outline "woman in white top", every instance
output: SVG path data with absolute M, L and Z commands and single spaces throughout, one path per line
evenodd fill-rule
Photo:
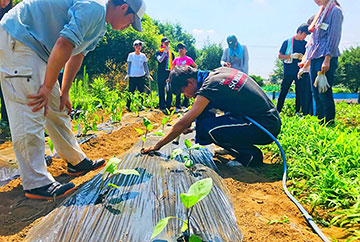
M 127 60 L 128 64 L 127 73 L 126 79 L 129 79 L 129 92 L 134 93 L 136 89 L 141 93 L 144 92 L 145 82 L 145 77 L 150 75 L 149 74 L 149 70 L 147 62 L 148 62 L 147 58 L 144 53 L 141 53 L 142 46 L 142 42 L 139 40 L 135 40 L 133 44 L 134 49 L 135 51 L 129 54 Z M 127 106 L 128 111 L 130 111 L 131 99 L 129 98 L 128 97 Z

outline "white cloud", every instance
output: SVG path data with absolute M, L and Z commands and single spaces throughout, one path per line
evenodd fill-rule
M 200 29 L 193 29 L 192 32 L 193 35 L 205 35 L 203 34 L 207 35 L 211 35 L 215 34 L 215 31 L 212 29 L 208 30 Z

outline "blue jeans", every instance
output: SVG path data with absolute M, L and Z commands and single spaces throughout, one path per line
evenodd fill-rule
M 338 66 L 338 58 L 336 57 L 332 58 L 330 62 L 330 68 L 326 75 L 330 88 L 324 93 L 319 93 L 318 89 L 313 86 L 318 72 L 321 71 L 322 64 L 325 58 L 326 57 L 321 57 L 323 58 L 319 58 L 311 60 L 310 75 L 312 83 L 312 89 L 315 101 L 316 107 L 316 116 L 321 120 L 326 123 L 330 122 L 330 123 L 334 122 L 335 116 L 335 103 L 334 103 L 332 87 L 334 82 L 335 72 Z

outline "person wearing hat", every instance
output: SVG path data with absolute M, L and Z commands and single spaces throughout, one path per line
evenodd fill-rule
M 12 7 L 12 0 L 0 0 L 0 20 L 2 19 L 6 12 L 7 13 Z M 0 91 L 1 109 L 1 121 L 5 122 L 5 124 L 8 124 L 8 118 L 6 109 L 4 100 L 1 89 L 1 82 L 0 84 Z
M 296 113 L 299 113 L 301 108 L 304 114 L 309 114 L 312 113 L 304 110 L 303 103 L 307 100 L 302 100 L 303 93 L 312 91 L 308 88 L 303 89 L 303 82 L 309 82 L 308 76 L 304 75 L 302 79 L 298 79 L 297 75 L 300 69 L 298 65 L 301 61 L 305 53 L 307 43 L 305 39 L 309 33 L 307 24 L 303 24 L 297 28 L 296 35 L 284 41 L 279 52 L 278 59 L 283 60 L 284 70 L 284 78 L 281 85 L 281 89 L 279 97 L 277 103 L 277 110 L 281 113 L 285 100 L 286 96 L 290 88 L 293 81 L 295 81 L 296 101 Z M 307 104 L 308 107 L 312 105 Z M 312 102 L 310 100 L 306 102 Z
M 173 66 L 179 66 L 184 65 L 191 66 L 195 68 L 198 68 L 197 64 L 194 61 L 191 57 L 187 56 L 186 57 L 187 48 L 185 44 L 183 43 L 179 43 L 177 46 L 179 57 L 176 57 L 173 62 Z M 181 108 L 181 94 L 177 94 L 179 95 L 176 95 L 176 109 L 175 113 L 179 112 Z M 182 104 L 184 111 L 188 107 L 189 101 L 189 99 L 185 97 Z
M 222 147 L 235 156 L 237 162 L 232 162 L 236 164 L 240 163 L 245 166 L 260 166 L 263 162 L 263 153 L 254 145 L 265 145 L 274 142 L 265 132 L 260 129 L 251 121 L 245 117 L 249 117 L 259 123 L 276 137 L 279 133 L 281 128 L 281 120 L 278 112 L 272 102 L 257 83 L 246 74 L 234 68 L 220 67 L 211 72 L 198 70 L 189 66 L 182 66 L 176 66 L 169 76 L 171 89 L 175 94 L 182 93 L 187 97 L 195 97 L 195 101 L 191 109 L 175 124 L 167 135 L 154 146 L 144 149 L 142 153 L 146 153 L 158 150 L 162 147 L 188 130 L 194 120 L 196 124 L 195 132 L 196 130 L 195 142 L 205 146 L 214 143 Z M 213 112 L 217 109 L 222 111 L 226 114 L 219 116 Z
M 139 40 L 135 40 L 133 44 L 134 49 L 135 51 L 129 54 L 127 59 L 128 65 L 127 70 L 127 74 L 125 78 L 126 80 L 129 79 L 129 91 L 130 93 L 134 93 L 136 89 L 141 93 L 145 92 L 144 91 L 145 85 L 145 77 L 152 78 L 149 74 L 148 62 L 147 58 L 145 54 L 141 52 L 143 42 Z M 127 101 L 127 110 L 130 111 L 131 100 L 130 96 Z
M 249 61 L 248 50 L 246 46 L 239 43 L 235 35 L 230 35 L 232 36 L 227 37 L 228 48 L 225 49 L 222 56 L 221 61 L 221 66 L 234 68 L 243 72 L 244 73 L 248 74 L 248 63 Z
M 170 42 L 168 38 L 164 36 L 161 40 L 161 46 L 159 50 L 155 53 L 156 59 L 158 63 L 158 67 L 157 78 L 158 86 L 159 104 L 159 108 L 163 113 L 167 114 L 167 110 L 166 109 L 170 110 L 171 106 L 172 98 L 172 94 L 168 89 L 167 92 L 166 103 L 165 100 L 165 92 L 166 82 L 168 78 L 170 72 L 173 68 L 173 61 L 175 58 L 175 56 L 170 49 Z
M 4 16 L 0 23 L 0 80 L 5 101 L 8 111 L 13 146 L 19 169 L 25 196 L 32 199 L 52 199 L 61 197 L 66 195 L 75 189 L 74 183 L 63 184 L 57 183 L 47 169 L 44 157 L 45 148 L 44 129 L 48 132 L 57 152 L 67 163 L 67 174 L 75 176 L 100 168 L 106 164 L 103 159 L 93 161 L 88 159 L 81 149 L 74 136 L 71 129 L 69 90 L 85 56 L 96 47 L 97 43 L 103 38 L 109 24 L 116 30 L 121 30 L 126 28 L 131 24 L 136 30 L 141 31 L 141 20 L 145 10 L 145 3 L 141 0 L 111 0 L 107 2 L 99 0 L 81 0 L 65 1 L 33 0 L 20 2 Z M 60 91 L 57 80 L 60 70 L 65 67 L 62 87 Z

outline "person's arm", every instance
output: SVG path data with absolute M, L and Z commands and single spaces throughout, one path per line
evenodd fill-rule
M 198 65 L 194 62 L 190 65 L 193 67 L 197 69 L 198 67 Z
M 246 74 L 248 74 L 249 68 L 249 56 L 247 47 L 245 45 L 241 46 L 243 47 L 243 55 L 244 63 L 243 72 Z
M 192 109 L 182 118 L 175 124 L 167 135 L 154 146 L 144 149 L 142 153 L 147 153 L 149 152 L 158 150 L 176 138 L 184 132 L 192 123 L 203 111 L 206 107 L 208 105 L 209 101 L 208 99 L 204 97 L 199 95 L 200 96 L 197 96 L 194 102 Z
M 229 62 L 228 49 L 225 49 L 224 51 L 220 62 L 221 66 L 229 67 L 231 67 L 231 65 L 229 66 L 230 62 L 229 64 L 228 60 Z
M 281 53 L 279 53 L 278 58 L 281 60 L 287 59 L 291 59 L 291 55 L 285 55 Z
M 145 76 L 149 76 L 149 72 L 148 63 L 146 62 L 143 63 L 144 66 Z
M 330 62 L 332 57 L 335 56 L 338 50 L 341 37 L 343 19 L 343 15 L 341 10 L 337 8 L 334 12 L 331 18 L 329 26 L 329 38 L 327 44 L 327 54 L 325 57 L 321 70 L 324 75 L 330 68 Z
M 68 114 L 70 115 L 72 108 L 69 96 L 69 92 L 74 79 L 76 75 L 80 69 L 84 58 L 84 55 L 80 53 L 81 54 L 75 55 L 77 56 L 72 56 L 66 64 L 64 69 L 63 82 L 61 90 L 60 99 L 60 101 L 61 99 L 59 111 L 63 111 L 64 107 L 68 107 Z
M 33 106 L 32 111 L 36 112 L 40 110 L 45 107 L 45 115 L 47 112 L 47 106 L 49 97 L 54 86 L 56 82 L 61 69 L 67 62 L 70 58 L 74 47 L 72 43 L 63 37 L 59 37 L 54 46 L 51 52 L 46 69 L 45 77 L 44 82 L 41 86 L 37 94 L 35 95 L 29 95 L 28 98 L 32 100 L 28 104 L 29 106 Z

